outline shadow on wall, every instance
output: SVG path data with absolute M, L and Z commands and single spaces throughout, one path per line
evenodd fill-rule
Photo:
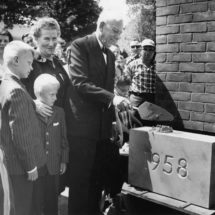
M 184 130 L 183 122 L 181 117 L 179 113 L 177 108 L 177 104 L 175 102 L 172 98 L 168 90 L 164 84 L 163 82 L 157 74 L 156 81 L 156 99 L 156 104 L 165 109 L 169 112 L 174 116 L 174 120 L 171 123 L 171 127 L 172 125 L 173 129 L 180 130 Z

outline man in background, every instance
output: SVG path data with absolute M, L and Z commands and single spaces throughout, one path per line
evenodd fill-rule
M 36 46 L 34 42 L 33 38 L 29 33 L 25 33 L 24 35 L 23 33 L 21 40 L 22 38 L 22 41 L 30 45 L 31 47 L 36 48 Z
M 138 59 L 140 56 L 141 49 L 141 45 L 139 41 L 136 39 L 134 41 L 133 39 L 130 43 L 130 53 L 128 57 L 126 59 L 126 65 L 127 65 L 134 60 Z
M 129 63 L 125 70 L 125 74 L 129 76 L 131 80 L 130 95 L 130 100 L 133 106 L 137 107 L 141 105 L 143 102 L 147 101 L 153 103 L 155 102 L 155 92 L 156 84 L 155 86 L 156 79 L 156 75 L 154 62 L 155 56 L 155 45 L 154 41 L 148 38 L 147 38 L 142 41 L 141 46 L 142 48 L 141 53 L 141 57 Z

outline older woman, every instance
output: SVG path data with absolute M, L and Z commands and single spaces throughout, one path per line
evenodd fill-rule
M 60 83 L 60 88 L 57 95 L 57 99 L 55 105 L 59 106 L 63 108 L 65 107 L 66 94 L 69 83 L 69 79 L 67 74 L 59 60 L 55 55 L 55 51 L 59 38 L 61 34 L 60 27 L 57 21 L 53 18 L 45 17 L 38 20 L 31 29 L 31 33 L 35 40 L 37 44 L 36 57 L 32 65 L 33 69 L 30 74 L 28 78 L 23 81 L 28 91 L 33 98 L 35 97 L 33 90 L 33 85 L 35 80 L 40 74 L 44 73 L 48 73 L 55 76 Z M 42 115 L 51 115 L 52 112 L 50 107 L 39 105 L 37 102 L 37 107 Z
M 8 30 L 4 29 L 3 28 L 0 32 L 0 48 L 4 48 L 7 44 L 13 40 L 13 38 L 11 34 Z
M 31 96 L 35 99 L 34 91 L 33 88 L 35 79 L 41 74 L 46 73 L 50 74 L 56 77 L 60 84 L 60 87 L 58 91 L 57 98 L 55 105 L 61 107 L 65 110 L 66 93 L 70 82 L 68 76 L 61 63 L 59 59 L 55 54 L 55 50 L 61 33 L 59 23 L 54 19 L 49 17 L 45 17 L 40 19 L 35 23 L 30 32 L 34 39 L 36 43 L 37 48 L 36 53 L 36 57 L 34 60 L 32 65 L 33 69 L 27 79 L 22 80 Z M 35 100 L 37 112 L 46 118 L 52 115 L 52 108 L 36 100 Z M 45 198 L 53 199 L 53 204 L 49 205 L 45 203 L 46 207 L 45 212 L 48 214 L 55 214 L 56 209 L 57 205 L 57 200 L 52 198 L 55 195 L 51 195 Z M 49 181 L 48 183 L 57 183 L 59 182 L 53 181 Z M 50 209 L 54 209 L 51 212 Z M 65 113 L 67 115 L 66 110 Z

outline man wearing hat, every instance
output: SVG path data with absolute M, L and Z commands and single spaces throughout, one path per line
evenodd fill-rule
M 131 78 L 132 82 L 130 89 L 130 100 L 132 105 L 136 107 L 140 106 L 142 103 L 146 101 L 154 103 L 155 97 L 155 85 L 156 75 L 154 66 L 155 48 L 155 44 L 153 40 L 149 39 L 144 39 L 141 44 L 142 49 L 141 53 L 141 57 L 135 60 L 134 60 L 128 64 L 125 70 L 125 73 Z
M 141 45 L 139 41 L 135 39 L 136 40 L 132 40 L 130 43 L 130 57 L 129 55 L 126 59 L 126 65 L 127 65 L 134 60 L 139 58 L 140 57 Z

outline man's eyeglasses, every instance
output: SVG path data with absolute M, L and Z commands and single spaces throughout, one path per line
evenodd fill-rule
M 136 48 L 137 49 L 138 49 L 142 46 L 138 45 L 131 46 L 132 49 Z

